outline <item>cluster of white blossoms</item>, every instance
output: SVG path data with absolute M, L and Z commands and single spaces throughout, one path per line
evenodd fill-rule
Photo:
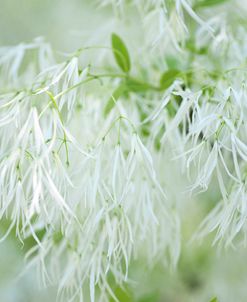
M 120 15 L 123 19 L 128 12 L 128 7 L 135 8 L 141 18 L 145 32 L 145 38 L 148 44 L 148 47 L 155 48 L 156 52 L 160 48 L 163 52 L 172 45 L 177 50 L 181 50 L 181 48 L 184 44 L 186 39 L 189 35 L 189 31 L 186 20 L 188 16 L 199 24 L 201 28 L 208 30 L 212 35 L 213 29 L 209 23 L 204 21 L 195 11 L 194 8 L 200 7 L 206 1 L 174 0 L 135 0 L 131 1 L 125 0 L 104 0 L 100 1 L 101 5 L 107 5 L 111 4 L 115 10 L 116 15 Z
M 97 66 L 84 61 L 83 54 L 89 47 L 82 48 L 62 59 L 42 38 L 29 43 L 0 49 L 0 218 L 9 220 L 9 228 L 2 240 L 14 229 L 19 240 L 25 244 L 25 239 L 32 236 L 36 243 L 29 251 L 27 257 L 31 263 L 38 265 L 44 283 L 57 284 L 59 301 L 72 301 L 83 298 L 88 292 L 91 301 L 107 301 L 109 295 L 117 301 L 109 280 L 121 286 L 128 281 L 128 268 L 134 258 L 144 257 L 151 266 L 156 262 L 169 263 L 175 268 L 180 252 L 180 221 L 176 203 L 172 197 L 170 185 L 174 169 L 179 166 L 181 179 L 186 178 L 186 194 L 188 199 L 192 194 L 209 190 L 212 178 L 216 177 L 222 198 L 201 224 L 197 236 L 202 236 L 216 230 L 215 241 L 223 241 L 229 246 L 241 232 L 246 237 L 247 205 L 247 136 L 246 69 L 247 31 L 243 26 L 246 6 L 240 1 L 233 7 L 232 1 L 200 0 L 191 3 L 187 0 L 165 1 L 129 1 L 140 8 L 144 17 L 144 27 L 148 24 L 155 33 L 159 46 L 173 40 L 173 55 L 177 50 L 177 55 L 169 56 L 162 50 L 165 63 L 160 64 L 162 51 L 156 58 L 154 53 L 151 70 L 139 68 L 140 79 L 130 76 L 130 59 L 123 42 L 117 35 L 113 36 L 113 53 L 110 46 L 107 59 L 102 60 L 101 72 L 97 72 Z M 221 2 L 224 9 L 224 18 L 215 15 L 214 11 Z M 113 67 L 109 62 L 111 56 L 115 56 L 118 67 Z M 127 5 L 127 1 L 114 1 L 114 6 Z M 157 14 L 161 17 L 159 26 L 151 21 L 157 18 Z M 231 10 L 235 10 L 235 15 L 231 16 Z

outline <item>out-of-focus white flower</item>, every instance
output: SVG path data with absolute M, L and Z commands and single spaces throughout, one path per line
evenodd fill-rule
M 2 47 L 0 49 L 0 77 L 4 80 L 1 85 L 1 88 L 5 88 L 9 87 L 18 89 L 26 86 L 30 86 L 30 78 L 32 78 L 40 72 L 47 68 L 52 64 L 54 64 L 54 59 L 53 54 L 51 48 L 49 44 L 44 42 L 43 38 L 36 38 L 33 42 L 28 44 L 22 43 L 16 46 Z M 33 53 L 36 55 L 34 61 L 27 59 Z M 26 66 L 26 61 L 29 63 Z M 37 65 L 34 64 L 37 62 Z

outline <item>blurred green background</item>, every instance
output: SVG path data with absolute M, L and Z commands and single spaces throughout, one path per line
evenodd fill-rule
M 13 45 L 22 42 L 28 42 L 37 37 L 41 36 L 45 37 L 47 41 L 51 42 L 54 47 L 60 50 L 73 50 L 81 45 L 84 35 L 88 36 L 88 33 L 94 30 L 100 29 L 106 17 L 111 11 L 107 8 L 99 8 L 97 1 L 73 0 L 14 0 L 1 0 L 0 19 L 0 26 L 1 30 L 0 37 L 0 45 Z

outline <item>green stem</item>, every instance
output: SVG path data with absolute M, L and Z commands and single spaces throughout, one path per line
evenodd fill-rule
M 93 80 L 94 80 L 106 77 L 118 78 L 119 77 L 124 78 L 127 76 L 123 74 L 103 74 L 95 75 L 89 74 L 89 77 L 87 79 L 83 80 L 72 86 L 57 94 L 54 98 L 54 100 L 56 100 L 60 97 L 66 94 L 72 90 L 76 88 Z
M 52 93 L 50 91 L 46 91 L 46 92 L 50 98 L 54 107 L 58 114 L 60 120 L 63 126 L 64 126 L 64 124 L 62 116 L 60 111 L 56 102 L 56 100 Z M 69 158 L 68 149 L 67 138 L 65 130 L 63 128 L 63 141 L 65 145 L 66 161 L 66 165 L 69 166 Z

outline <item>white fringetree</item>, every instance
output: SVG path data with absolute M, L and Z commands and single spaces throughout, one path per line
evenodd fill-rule
M 9 228 L 1 240 L 2 242 L 13 229 L 21 243 L 31 236 L 36 241 L 27 254 L 28 264 L 38 266 L 43 283 L 58 285 L 58 301 L 82 301 L 89 292 L 90 301 L 108 301 L 109 295 L 117 301 L 109 279 L 122 286 L 129 281 L 128 269 L 132 260 L 142 255 L 150 265 L 159 262 L 175 267 L 180 253 L 180 217 L 176 202 L 172 194 L 179 188 L 177 176 L 186 182 L 185 194 L 186 198 L 210 189 L 212 178 L 216 179 L 221 198 L 199 227 L 195 236 L 201 237 L 215 230 L 215 241 L 231 246 L 237 238 L 246 243 L 247 202 L 247 115 L 246 60 L 247 40 L 246 19 L 247 7 L 245 1 L 207 0 L 113 1 L 103 0 L 100 5 L 113 6 L 115 13 L 112 18 L 124 21 L 128 10 L 133 9 L 141 22 L 143 45 L 126 46 L 119 34 L 113 33 L 105 46 L 86 45 L 70 54 L 59 55 L 40 37 L 31 42 L 0 48 L 0 218 L 9 220 Z M 101 58 L 96 65 L 85 56 L 88 51 Z M 174 170 L 179 168 L 179 174 L 175 177 Z

